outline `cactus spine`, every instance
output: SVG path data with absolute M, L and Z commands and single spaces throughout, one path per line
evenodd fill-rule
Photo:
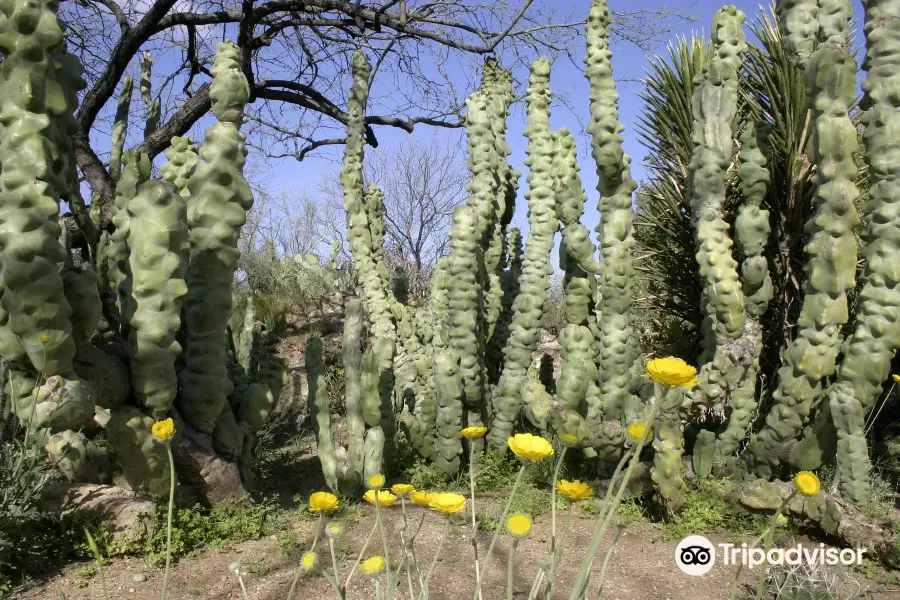
M 597 316 L 599 327 L 598 352 L 600 399 L 603 415 L 609 419 L 620 419 L 625 403 L 636 383 L 630 371 L 639 357 L 640 351 L 633 329 L 633 320 L 631 311 L 633 270 L 631 256 L 634 241 L 632 227 L 633 221 L 632 194 L 637 187 L 630 174 L 630 159 L 623 151 L 621 133 L 624 129 L 618 119 L 618 96 L 612 74 L 609 45 L 609 28 L 611 17 L 606 0 L 595 0 L 591 6 L 586 29 L 587 49 L 584 74 L 590 85 L 590 121 L 587 129 L 591 136 L 591 146 L 599 180 L 601 224 L 598 228 L 601 258 L 597 293 L 603 300 Z
M 488 434 L 488 440 L 493 447 L 504 448 L 522 404 L 522 391 L 527 379 L 527 372 L 538 337 L 548 285 L 549 261 L 559 223 L 555 210 L 553 174 L 553 155 L 555 150 L 549 124 L 549 81 L 550 65 L 548 59 L 542 58 L 532 62 L 527 97 L 528 126 L 525 132 L 528 139 L 526 164 L 531 168 L 528 177 L 529 189 L 526 195 L 529 205 L 530 232 L 523 259 L 519 284 L 520 292 L 515 300 L 509 338 L 504 350 L 505 360 L 493 401 L 494 411 L 492 426 Z
M 254 198 L 242 172 L 247 150 L 239 128 L 243 121 L 243 108 L 249 97 L 249 85 L 240 67 L 238 47 L 229 42 L 218 44 L 210 93 L 212 110 L 218 121 L 207 131 L 196 166 L 187 183 L 190 193 L 187 214 L 190 231 L 190 259 L 187 275 L 188 291 L 184 301 L 183 323 L 186 330 L 183 368 L 179 374 L 181 389 L 179 408 L 188 422 L 201 432 L 211 433 L 226 404 L 233 387 L 227 376 L 227 357 L 223 341 L 231 307 L 231 285 L 239 256 L 238 237 Z

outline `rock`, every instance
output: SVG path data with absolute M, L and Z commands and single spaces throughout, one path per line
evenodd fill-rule
M 135 574 L 133 577 L 133 581 L 137 583 L 139 583 L 146 582 L 148 578 L 146 574 L 140 573 L 139 574 Z
M 115 541 L 125 541 L 150 532 L 156 505 L 149 499 L 137 496 L 132 492 L 115 486 L 92 484 L 67 483 L 56 486 L 45 496 L 44 509 L 65 519 L 77 510 L 89 511 L 110 525 Z

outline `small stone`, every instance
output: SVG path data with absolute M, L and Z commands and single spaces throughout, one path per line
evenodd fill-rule
M 133 575 L 133 581 L 137 583 L 141 583 L 147 581 L 148 578 L 146 574 L 140 573 Z

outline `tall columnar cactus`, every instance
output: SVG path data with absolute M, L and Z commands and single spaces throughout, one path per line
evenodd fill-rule
M 819 0 L 816 16 L 818 24 L 818 42 L 836 46 L 841 49 L 849 51 L 852 31 L 851 24 L 853 10 L 850 0 Z
M 244 135 L 240 133 L 244 107 L 249 98 L 249 85 L 240 67 L 240 52 L 236 45 L 227 42 L 218 44 L 210 93 L 212 110 L 218 121 L 207 132 L 199 153 L 199 160 L 187 183 L 190 194 L 186 214 L 190 228 L 190 260 L 186 279 L 188 287 L 183 309 L 183 326 L 186 330 L 183 368 L 179 374 L 181 389 L 179 408 L 188 422 L 201 432 L 211 434 L 232 390 L 226 367 L 225 331 L 231 308 L 231 287 L 239 256 L 238 238 L 253 200 L 250 188 L 243 176 L 242 170 L 247 152 Z
M 191 192 L 187 184 L 192 173 L 198 161 L 198 156 L 193 141 L 190 137 L 182 137 L 174 136 L 171 140 L 171 146 L 164 152 L 168 161 L 161 166 L 161 172 L 164 179 L 172 185 L 186 202 L 191 198 Z
M 599 181 L 600 200 L 598 206 L 602 220 L 598 229 L 601 258 L 597 294 L 602 297 L 602 308 L 598 307 L 599 338 L 598 342 L 600 375 L 599 382 L 603 415 L 609 419 L 620 419 L 626 400 L 637 383 L 632 376 L 632 367 L 638 359 L 640 351 L 634 331 L 631 307 L 633 270 L 632 264 L 633 232 L 632 194 L 637 187 L 630 174 L 630 159 L 623 151 L 621 133 L 624 129 L 618 119 L 618 96 L 612 75 L 611 54 L 609 47 L 609 28 L 611 17 L 606 0 L 593 0 L 586 27 L 587 49 L 584 74 L 590 85 L 590 119 L 587 130 L 591 135 L 591 147 Z
M 767 309 L 774 292 L 767 261 L 763 253 L 770 232 L 769 211 L 761 208 L 770 178 L 765 158 L 760 150 L 755 125 L 750 121 L 741 136 L 740 165 L 739 170 L 740 190 L 744 200 L 735 221 L 735 240 L 744 257 L 741 267 L 741 281 L 746 303 L 747 318 L 742 338 L 745 343 L 744 360 L 750 363 L 729 398 L 729 415 L 726 429 L 719 434 L 715 447 L 716 460 L 720 461 L 737 450 L 739 445 L 746 438 L 757 405 L 756 398 L 757 374 L 762 343 L 762 326 L 760 321 Z
M 435 389 L 436 415 L 435 460 L 438 467 L 448 474 L 456 474 L 459 470 L 462 447 L 460 432 L 462 423 L 463 409 L 462 399 L 463 391 L 458 362 L 453 352 L 445 350 L 435 352 L 433 365 Z
M 162 419 L 169 410 L 177 394 L 178 382 L 174 361 L 182 350 L 175 338 L 181 323 L 181 304 L 188 290 L 184 281 L 189 247 L 185 202 L 169 183 L 148 182 L 142 185 L 136 197 L 129 202 L 126 208 L 129 220 L 133 225 L 128 232 L 129 268 L 132 278 L 132 297 L 135 309 L 129 316 L 127 346 L 132 376 L 132 383 L 136 399 L 156 419 Z
M 751 441 L 748 451 L 751 466 L 759 476 L 768 477 L 783 455 L 778 446 L 796 438 L 813 408 L 821 399 L 823 379 L 834 374 L 841 343 L 841 329 L 848 319 L 847 292 L 854 287 L 857 258 L 856 238 L 853 230 L 860 223 L 854 204 L 859 192 L 854 182 L 858 171 L 853 157 L 858 151 L 857 130 L 849 116 L 856 94 L 856 66 L 850 53 L 823 43 L 810 58 L 807 70 L 807 83 L 814 122 L 811 158 L 818 167 L 815 178 L 817 189 L 813 213 L 805 226 L 810 239 L 805 248 L 808 258 L 805 268 L 804 299 L 797 325 L 798 336 L 784 353 L 784 365 L 779 371 L 779 384 L 773 395 L 774 405 L 767 416 L 765 425 Z
M 684 436 L 681 416 L 684 391 L 678 388 L 666 388 L 662 396 L 656 398 L 660 408 L 653 428 L 654 438 L 652 444 L 655 452 L 651 469 L 651 478 L 656 484 L 659 501 L 669 513 L 678 512 L 683 505 L 686 486 L 683 475 Z M 663 387 L 657 386 L 658 391 Z
M 130 221 L 127 211 L 127 204 L 135 197 L 140 186 L 150 178 L 151 164 L 148 156 L 135 150 L 129 150 L 124 154 L 123 161 L 124 166 L 116 186 L 115 204 L 112 211 L 112 222 L 116 229 L 110 238 L 106 254 L 108 269 L 108 277 L 116 292 L 116 301 L 122 326 L 121 331 L 123 337 L 128 337 L 127 324 L 134 309 L 131 305 L 131 278 L 127 240 L 130 229 Z
M 549 257 L 554 244 L 554 237 L 559 228 L 559 220 L 556 214 L 553 175 L 553 154 L 555 150 L 549 124 L 549 84 L 550 65 L 548 59 L 542 58 L 532 62 L 527 96 L 528 127 L 525 132 L 528 139 L 526 164 L 531 168 L 528 177 L 529 189 L 526 195 L 529 205 L 530 232 L 523 259 L 519 285 L 520 291 L 515 300 L 509 338 L 504 351 L 504 364 L 493 400 L 494 414 L 489 439 L 491 445 L 499 448 L 505 446 L 522 405 L 522 390 L 527 380 L 527 374 L 538 339 L 548 287 L 548 277 L 552 272 Z
M 324 363 L 322 359 L 322 341 L 318 338 L 313 338 L 307 343 L 306 354 L 306 364 L 309 380 L 309 394 L 308 403 L 311 417 L 316 427 L 318 437 L 317 452 L 326 483 L 331 490 L 350 493 L 358 481 L 348 459 L 346 451 L 342 448 L 336 448 L 334 431 L 332 425 Z
M 363 302 L 357 298 L 352 298 L 347 303 L 345 311 L 342 349 L 343 353 L 345 404 L 345 415 L 348 432 L 348 459 L 353 470 L 359 477 L 363 474 L 364 460 L 365 422 L 362 415 L 361 404 L 361 390 L 360 386 L 362 353 L 361 346 L 363 315 Z
M 0 141 L 0 274 L 2 297 L 0 304 L 0 345 L 3 357 L 17 368 L 39 371 L 46 375 L 71 373 L 75 346 L 71 337 L 70 308 L 64 297 L 63 284 L 57 265 L 65 260 L 65 252 L 57 241 L 61 232 L 57 221 L 60 195 L 66 185 L 53 170 L 55 148 L 51 142 L 56 136 L 56 111 L 65 110 L 64 98 L 58 95 L 35 93 L 35 90 L 54 90 L 60 94 L 52 62 L 63 43 L 63 30 L 55 12 L 56 4 L 48 0 L 37 2 L 7 1 L 0 5 L 0 50 L 4 59 L 0 68 L 0 120 L 3 126 Z
M 817 34 L 820 27 L 818 17 L 820 0 L 782 0 L 777 4 L 779 27 L 786 51 L 798 65 L 804 66 L 815 49 Z M 828 4 L 836 4 L 833 0 Z
M 863 236 L 865 243 L 863 252 L 866 262 L 857 303 L 856 328 L 842 346 L 843 360 L 838 368 L 835 383 L 828 393 L 828 404 L 822 412 L 830 413 L 837 431 L 837 462 L 841 495 L 855 503 L 865 501 L 869 486 L 869 462 L 864 432 L 864 417 L 882 391 L 882 382 L 888 377 L 894 350 L 900 346 L 900 212 L 900 153 L 894 135 L 900 128 L 900 109 L 895 100 L 900 90 L 896 59 L 900 44 L 900 5 L 888 0 L 870 0 L 864 3 L 867 52 L 863 66 L 868 75 L 862 85 L 865 159 L 869 169 L 870 199 L 866 208 L 867 228 Z
M 732 6 L 725 6 L 714 15 L 712 31 L 714 54 L 696 78 L 692 106 L 694 122 L 693 151 L 688 182 L 691 190 L 691 213 L 700 274 L 704 280 L 703 301 L 712 346 L 707 348 L 700 360 L 705 360 L 699 374 L 699 385 L 693 395 L 693 403 L 708 406 L 724 401 L 728 391 L 737 385 L 752 360 L 746 358 L 743 340 L 746 325 L 745 298 L 739 279 L 738 265 L 732 255 L 732 243 L 724 211 L 727 171 L 732 159 L 733 138 L 732 125 L 738 103 L 738 70 L 741 54 L 746 47 L 743 25 L 746 15 Z
M 147 110 L 145 125 L 144 135 L 145 139 L 157 130 L 161 115 L 161 106 L 159 100 L 154 100 L 152 94 L 152 57 L 151 53 L 146 51 L 141 54 L 140 65 L 141 75 L 139 84 L 141 96 Z
M 111 135 L 111 147 L 109 165 L 109 173 L 113 181 L 117 182 L 121 174 L 121 166 L 123 151 L 127 135 L 128 120 L 133 90 L 133 79 L 130 75 L 123 78 L 123 83 L 118 98 L 117 107 Z

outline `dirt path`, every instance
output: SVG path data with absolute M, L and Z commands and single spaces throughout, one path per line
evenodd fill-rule
M 242 600 L 240 588 L 228 565 L 239 560 L 247 573 L 244 578 L 250 600 L 285 600 L 300 553 L 311 545 L 316 523 L 294 519 L 281 534 L 207 551 L 180 560 L 173 566 L 169 589 L 170 600 Z M 673 562 L 677 541 L 658 542 L 659 533 L 648 523 L 633 523 L 621 539 L 610 564 L 604 596 L 607 600 L 727 600 L 735 569 L 718 564 L 705 576 L 692 577 L 681 572 Z M 453 525 L 430 584 L 431 600 L 470 600 L 474 590 L 474 574 L 468 530 L 463 521 Z M 70 564 L 18 591 L 11 597 L 22 600 L 60 599 L 63 592 L 68 600 L 103 600 L 100 577 L 84 578 L 84 567 L 90 563 Z M 163 569 L 153 568 L 141 559 L 129 558 L 114 561 L 104 569 L 111 600 L 158 600 L 162 584 Z M 518 546 L 514 598 L 527 599 L 538 561 L 550 552 L 550 515 L 537 520 L 531 532 Z M 563 582 L 555 598 L 566 598 L 596 521 L 585 515 L 576 514 L 564 543 L 566 553 L 559 581 Z M 338 547 L 340 571 L 345 580 L 374 521 L 371 507 L 364 507 L 355 523 L 346 523 Z M 415 543 L 420 568 L 427 569 L 439 543 L 445 522 L 442 516 L 428 512 Z M 497 544 L 483 597 L 488 600 L 505 598 L 506 566 L 511 540 L 506 536 Z M 297 600 L 328 599 L 335 597 L 327 573 L 303 575 L 294 596 Z M 347 594 L 347 600 L 374 599 L 373 583 L 357 569 Z M 403 520 L 397 506 L 387 509 L 390 531 Z M 383 553 L 380 539 L 376 535 L 364 556 Z M 899 599 L 900 592 L 893 591 L 871 595 L 876 600 Z M 408 511 L 414 529 L 424 511 L 415 506 Z M 405 575 L 395 598 L 409 600 Z M 330 565 L 327 542 L 319 547 L 321 558 Z M 491 537 L 485 533 L 478 541 L 483 555 Z M 740 577 L 743 585 L 755 581 L 755 574 L 746 572 Z M 600 559 L 591 574 L 594 582 L 598 581 Z M 399 545 L 391 543 L 391 556 L 399 557 Z M 726 540 L 716 536 L 707 536 L 715 543 Z M 606 543 L 598 556 L 605 556 Z M 562 531 L 565 518 L 558 522 Z

